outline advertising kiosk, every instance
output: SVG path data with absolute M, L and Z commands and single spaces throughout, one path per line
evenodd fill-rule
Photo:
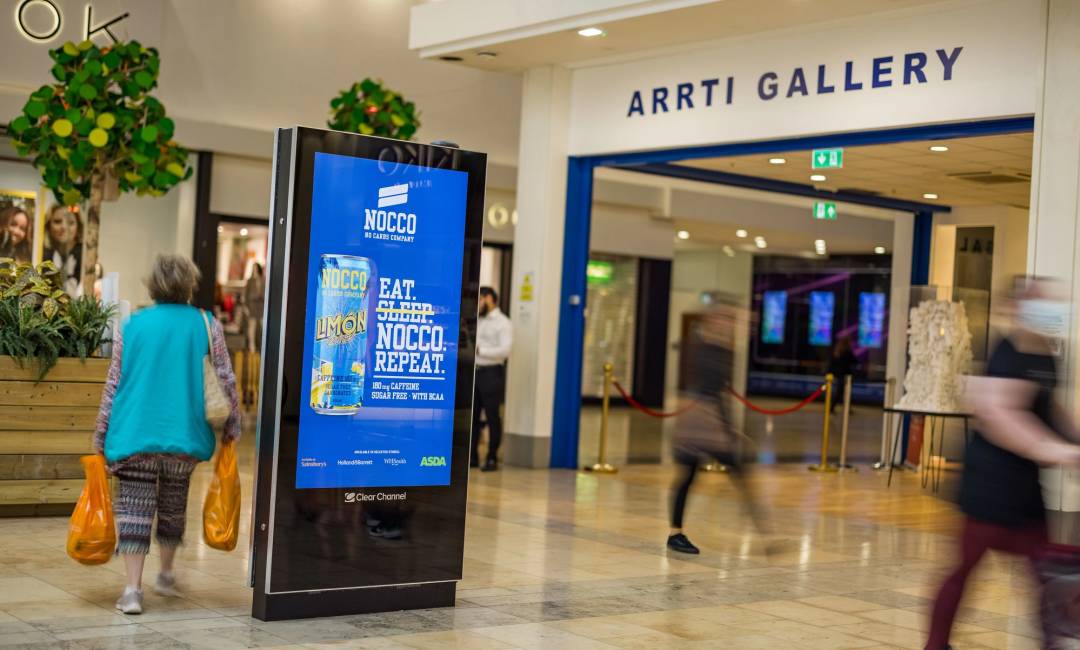
M 486 155 L 452 148 L 298 127 L 276 133 L 267 307 L 252 536 L 253 617 L 274 620 L 453 605 L 462 566 Z

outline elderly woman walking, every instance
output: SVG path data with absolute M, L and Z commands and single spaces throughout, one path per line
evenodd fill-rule
M 143 608 L 142 575 L 155 514 L 157 518 L 156 538 L 160 547 L 161 569 L 154 586 L 157 594 L 175 596 L 174 558 L 184 533 L 190 476 L 198 462 L 211 459 L 215 449 L 215 435 L 205 417 L 203 359 L 209 354 L 219 383 L 232 406 L 222 434 L 223 442 L 237 440 L 241 430 L 235 379 L 220 324 L 205 312 L 190 305 L 201 274 L 190 259 L 177 255 L 160 255 L 146 284 L 154 304 L 135 313 L 122 327 L 113 344 L 113 355 L 96 428 L 94 448 L 105 456 L 110 472 L 119 478 L 119 495 L 115 503 L 118 532 L 118 553 L 124 557 L 127 584 L 115 607 L 125 614 L 140 614 Z

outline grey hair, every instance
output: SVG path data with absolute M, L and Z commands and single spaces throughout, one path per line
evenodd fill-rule
M 188 304 L 192 299 L 201 277 L 201 273 L 195 264 L 187 256 L 172 254 L 165 254 L 157 257 L 150 275 L 145 282 L 151 298 L 156 302 L 163 303 Z

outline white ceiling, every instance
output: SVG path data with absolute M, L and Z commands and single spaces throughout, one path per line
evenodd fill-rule
M 827 190 L 848 190 L 869 191 L 885 197 L 955 206 L 1001 204 L 1027 209 L 1029 205 L 1033 138 L 1032 133 L 1025 133 L 844 148 L 843 169 L 811 170 L 810 151 L 797 151 L 778 154 L 729 157 L 687 161 L 681 164 L 720 171 L 811 185 Z M 812 182 L 809 176 L 815 172 L 826 176 L 825 182 Z M 938 154 L 929 150 L 929 146 L 947 146 L 949 150 Z M 787 162 L 781 165 L 769 164 L 769 158 L 783 158 Z M 937 200 L 924 199 L 924 193 L 938 194 Z

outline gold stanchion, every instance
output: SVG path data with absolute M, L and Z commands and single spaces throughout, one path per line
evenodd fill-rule
M 606 462 L 606 453 L 610 400 L 610 392 L 613 379 L 613 364 L 609 362 L 603 365 L 604 381 L 603 386 L 601 420 L 599 440 L 598 462 L 591 466 L 586 466 L 584 470 L 600 473 L 617 473 L 617 468 Z
M 888 468 L 892 464 L 892 459 L 888 457 L 891 447 L 893 415 L 890 413 L 885 413 L 883 419 L 884 432 L 883 430 L 881 449 L 879 461 L 873 464 L 872 468 L 875 470 L 883 470 Z M 896 380 L 894 377 L 889 377 L 886 384 L 885 399 L 884 407 L 889 408 L 894 407 Z
M 838 464 L 838 471 L 843 472 L 847 471 L 858 472 L 857 468 L 847 463 L 847 448 L 851 407 L 851 399 L 853 378 L 852 375 L 846 375 L 845 378 L 842 426 L 840 454 Z
M 826 375 L 824 412 L 822 438 L 822 447 L 820 464 L 810 466 L 809 471 L 826 472 L 834 472 L 839 471 L 837 467 L 828 465 L 827 460 L 829 441 L 830 412 L 832 405 L 832 389 L 834 378 L 831 373 Z

